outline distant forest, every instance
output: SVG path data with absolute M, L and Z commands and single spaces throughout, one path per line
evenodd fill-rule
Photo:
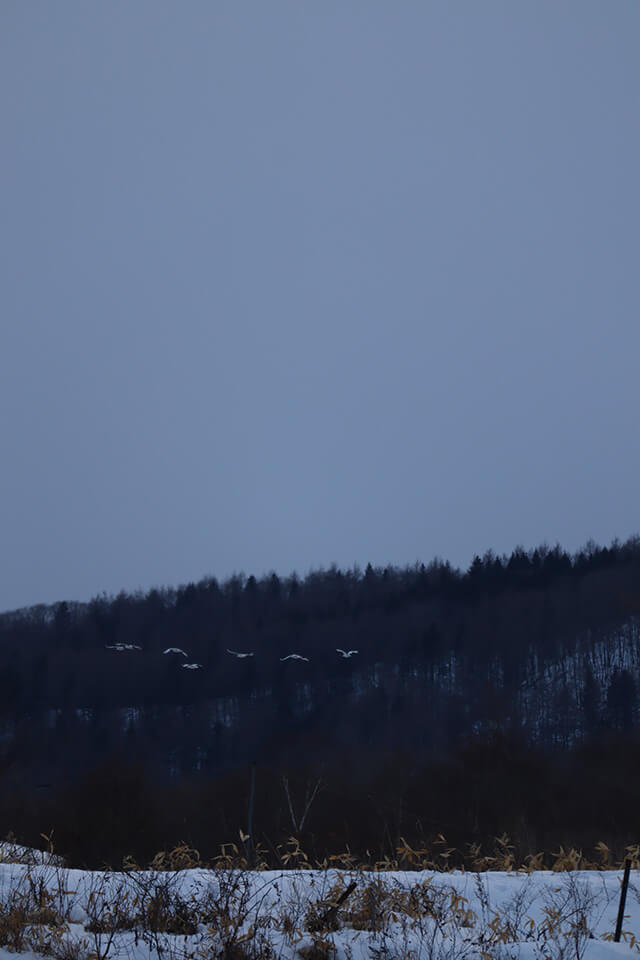
M 345 848 L 373 856 L 392 854 L 401 837 L 423 844 L 441 832 L 454 844 L 485 842 L 507 830 L 525 853 L 563 843 L 589 846 L 603 839 L 616 848 L 640 837 L 640 538 L 603 547 L 591 543 L 573 556 L 557 546 L 478 556 L 464 573 L 441 561 L 405 567 L 328 568 L 297 577 L 234 575 L 222 583 L 212 577 L 176 588 L 98 596 L 86 604 L 59 602 L 0 614 L 0 832 L 34 843 L 54 829 L 60 851 L 76 862 L 97 865 L 131 853 L 143 860 L 160 848 L 185 839 L 209 856 L 248 828 L 250 781 L 256 781 L 251 839 L 266 846 L 277 864 L 279 844 L 295 834 L 317 858 Z M 254 654 L 241 660 L 227 650 Z M 282 660 L 293 652 L 308 660 Z M 359 651 L 346 659 L 337 649 Z M 162 652 L 174 646 L 189 655 Z

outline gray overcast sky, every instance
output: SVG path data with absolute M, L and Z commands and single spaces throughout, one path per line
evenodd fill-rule
M 0 609 L 199 579 L 206 575 L 289 573 L 328 565 L 407 564 L 440 556 L 465 567 L 476 552 L 559 542 L 572 551 L 591 538 L 603 543 L 638 532 L 640 287 L 640 4 L 634 0 L 501 2 L 406 0 L 187 0 L 4 0 L 0 5 Z

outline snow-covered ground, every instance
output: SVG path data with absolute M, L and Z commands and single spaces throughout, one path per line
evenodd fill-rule
M 64 866 L 64 859 L 52 853 L 51 853 L 18 844 L 10 840 L 0 841 L 0 864 L 9 863 L 19 863 L 31 865 L 38 864 L 55 864 L 59 866 Z
M 637 953 L 634 934 L 640 934 L 640 871 L 632 871 L 623 927 L 623 943 L 611 943 L 616 924 L 622 872 L 596 871 L 514 873 L 353 872 L 340 870 L 275 872 L 191 869 L 180 872 L 86 872 L 44 863 L 0 863 L 0 955 L 46 953 L 60 960 L 161 960 L 195 960 L 199 958 L 311 960 L 477 960 L 599 960 Z M 353 881 L 355 887 L 336 912 L 332 907 Z

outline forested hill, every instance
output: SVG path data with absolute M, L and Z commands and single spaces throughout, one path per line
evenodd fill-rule
M 24 609 L 0 615 L 0 834 L 12 829 L 31 843 L 54 825 L 64 849 L 83 862 L 100 862 L 133 852 L 145 857 L 167 841 L 189 838 L 213 851 L 247 822 L 248 771 L 257 764 L 256 831 L 273 845 L 300 827 L 282 785 L 297 783 L 294 805 L 315 797 L 306 828 L 312 848 L 323 856 L 339 848 L 393 850 L 400 837 L 452 832 L 466 842 L 516 830 L 533 852 L 537 844 L 590 843 L 606 837 L 618 845 L 639 838 L 640 778 L 633 773 L 640 760 L 640 539 L 603 548 L 592 545 L 573 556 L 559 549 L 516 550 L 510 557 L 478 556 L 465 573 L 441 562 L 401 569 L 321 570 L 302 578 L 235 576 L 223 583 L 210 579 L 172 589 Z
M 393 750 L 396 744 L 432 757 L 473 735 L 481 737 L 496 729 L 516 730 L 542 746 L 573 745 L 598 728 L 630 729 L 640 720 L 637 695 L 640 670 L 640 541 L 635 539 L 606 548 L 591 545 L 573 557 L 560 549 L 517 550 L 509 557 L 477 556 L 466 573 L 440 562 L 406 568 L 327 569 L 299 578 L 234 576 L 222 584 L 211 578 L 179 588 L 96 598 L 89 603 L 31 607 L 0 616 L 0 663 L 2 746 L 5 766 L 18 761 L 18 750 L 35 757 L 45 746 L 44 764 L 72 765 L 120 746 L 142 745 L 161 773 L 219 770 L 254 758 L 320 752 L 331 743 Z M 169 646 L 183 649 L 187 655 L 163 653 Z M 359 651 L 346 660 L 336 648 Z M 281 660 L 294 651 L 308 660 Z M 254 654 L 240 660 L 227 650 Z M 201 664 L 199 669 L 184 669 L 185 662 Z

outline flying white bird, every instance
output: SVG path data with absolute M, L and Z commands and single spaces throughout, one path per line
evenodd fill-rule
M 360 652 L 357 650 L 353 650 L 345 651 L 337 647 L 335 651 L 342 655 L 342 657 L 346 659 L 350 658 L 353 654 L 357 654 Z
M 181 665 L 184 669 L 194 670 L 202 668 L 202 664 L 194 663 L 185 663 Z
M 171 654 L 177 654 L 181 655 L 185 657 L 188 656 L 186 652 L 180 648 L 171 647 L 164 650 L 163 653 L 164 655 Z
M 112 645 L 105 645 L 105 648 L 115 650 L 119 652 L 125 651 L 138 650 L 142 649 L 139 645 L 131 644 L 120 643 Z
M 233 651 L 227 648 L 227 652 L 232 655 L 240 659 L 254 656 L 253 652 L 246 653 Z
M 289 660 L 297 660 L 309 662 L 309 658 L 303 656 L 296 653 L 293 653 L 279 659 L 282 662 Z

